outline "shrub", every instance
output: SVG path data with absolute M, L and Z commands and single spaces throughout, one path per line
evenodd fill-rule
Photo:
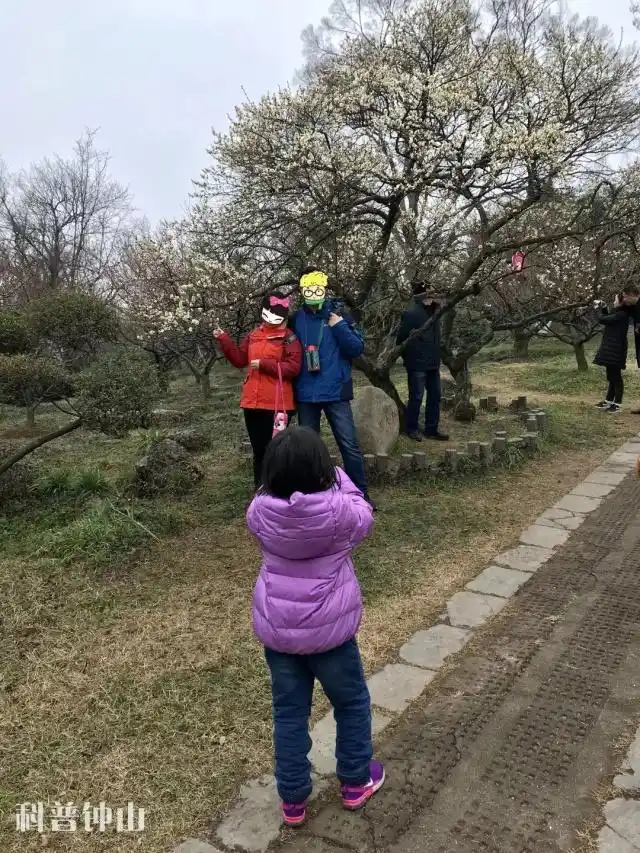
M 117 337 L 119 328 L 116 313 L 95 296 L 76 293 L 60 293 L 33 300 L 26 308 L 25 317 L 34 337 L 38 341 L 40 346 L 51 345 L 71 365 L 82 359 L 95 354 L 103 343 L 115 341 Z
M 123 437 L 129 430 L 148 425 L 154 405 L 160 393 L 156 370 L 139 352 L 123 349 L 119 349 L 95 362 L 79 377 L 76 407 L 85 427 L 117 437 Z
M 26 354 L 0 355 L 0 403 L 26 407 L 28 423 L 33 423 L 35 409 L 40 403 L 57 401 L 71 394 L 72 388 L 68 375 L 62 366 L 53 359 Z
M 31 349 L 33 344 L 32 336 L 28 324 L 24 315 L 16 311 L 0 311 L 0 353 L 12 355 L 12 354 L 23 353 Z

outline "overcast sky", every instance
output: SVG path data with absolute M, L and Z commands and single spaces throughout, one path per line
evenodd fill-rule
M 300 32 L 307 23 L 317 23 L 328 7 L 330 0 L 22 0 L 18 2 L 4 1 L 0 19 L 0 156 L 12 170 L 52 152 L 66 154 L 85 127 L 99 128 L 99 145 L 111 151 L 113 175 L 132 188 L 138 208 L 152 220 L 180 214 L 192 180 L 204 164 L 212 128 L 225 129 L 229 112 L 243 97 L 243 88 L 252 96 L 287 82 L 301 62 Z M 633 33 L 627 0 L 568 0 L 571 11 L 598 16 L 602 22 L 631 39 Z

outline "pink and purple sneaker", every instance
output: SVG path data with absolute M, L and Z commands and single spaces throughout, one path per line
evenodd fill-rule
M 295 804 L 288 804 L 283 802 L 281 805 L 281 809 L 284 825 L 291 827 L 299 827 L 306 821 L 306 802 Z
M 360 786 L 343 785 L 341 789 L 343 808 L 350 810 L 357 810 L 364 806 L 372 796 L 380 790 L 384 783 L 385 779 L 385 772 L 383 764 L 377 761 L 372 761 L 369 766 L 370 768 L 370 780 L 366 785 Z

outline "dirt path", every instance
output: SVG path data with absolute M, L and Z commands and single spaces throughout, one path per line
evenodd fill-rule
M 306 830 L 282 842 L 280 853 L 337 853 L 346 849 L 376 853 L 560 853 L 576 846 L 580 829 L 601 819 L 597 793 L 611 782 L 619 754 L 635 728 L 640 707 L 640 483 L 630 476 L 587 520 L 570 541 L 532 579 L 504 610 L 431 685 L 424 695 L 382 740 L 379 755 L 388 768 L 388 783 L 366 810 L 353 816 L 342 811 L 333 794 L 327 797 Z

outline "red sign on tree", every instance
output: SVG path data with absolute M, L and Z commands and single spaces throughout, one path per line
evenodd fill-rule
M 521 251 L 516 251 L 512 256 L 511 266 L 514 272 L 521 272 L 523 268 L 525 259 L 525 254 Z

